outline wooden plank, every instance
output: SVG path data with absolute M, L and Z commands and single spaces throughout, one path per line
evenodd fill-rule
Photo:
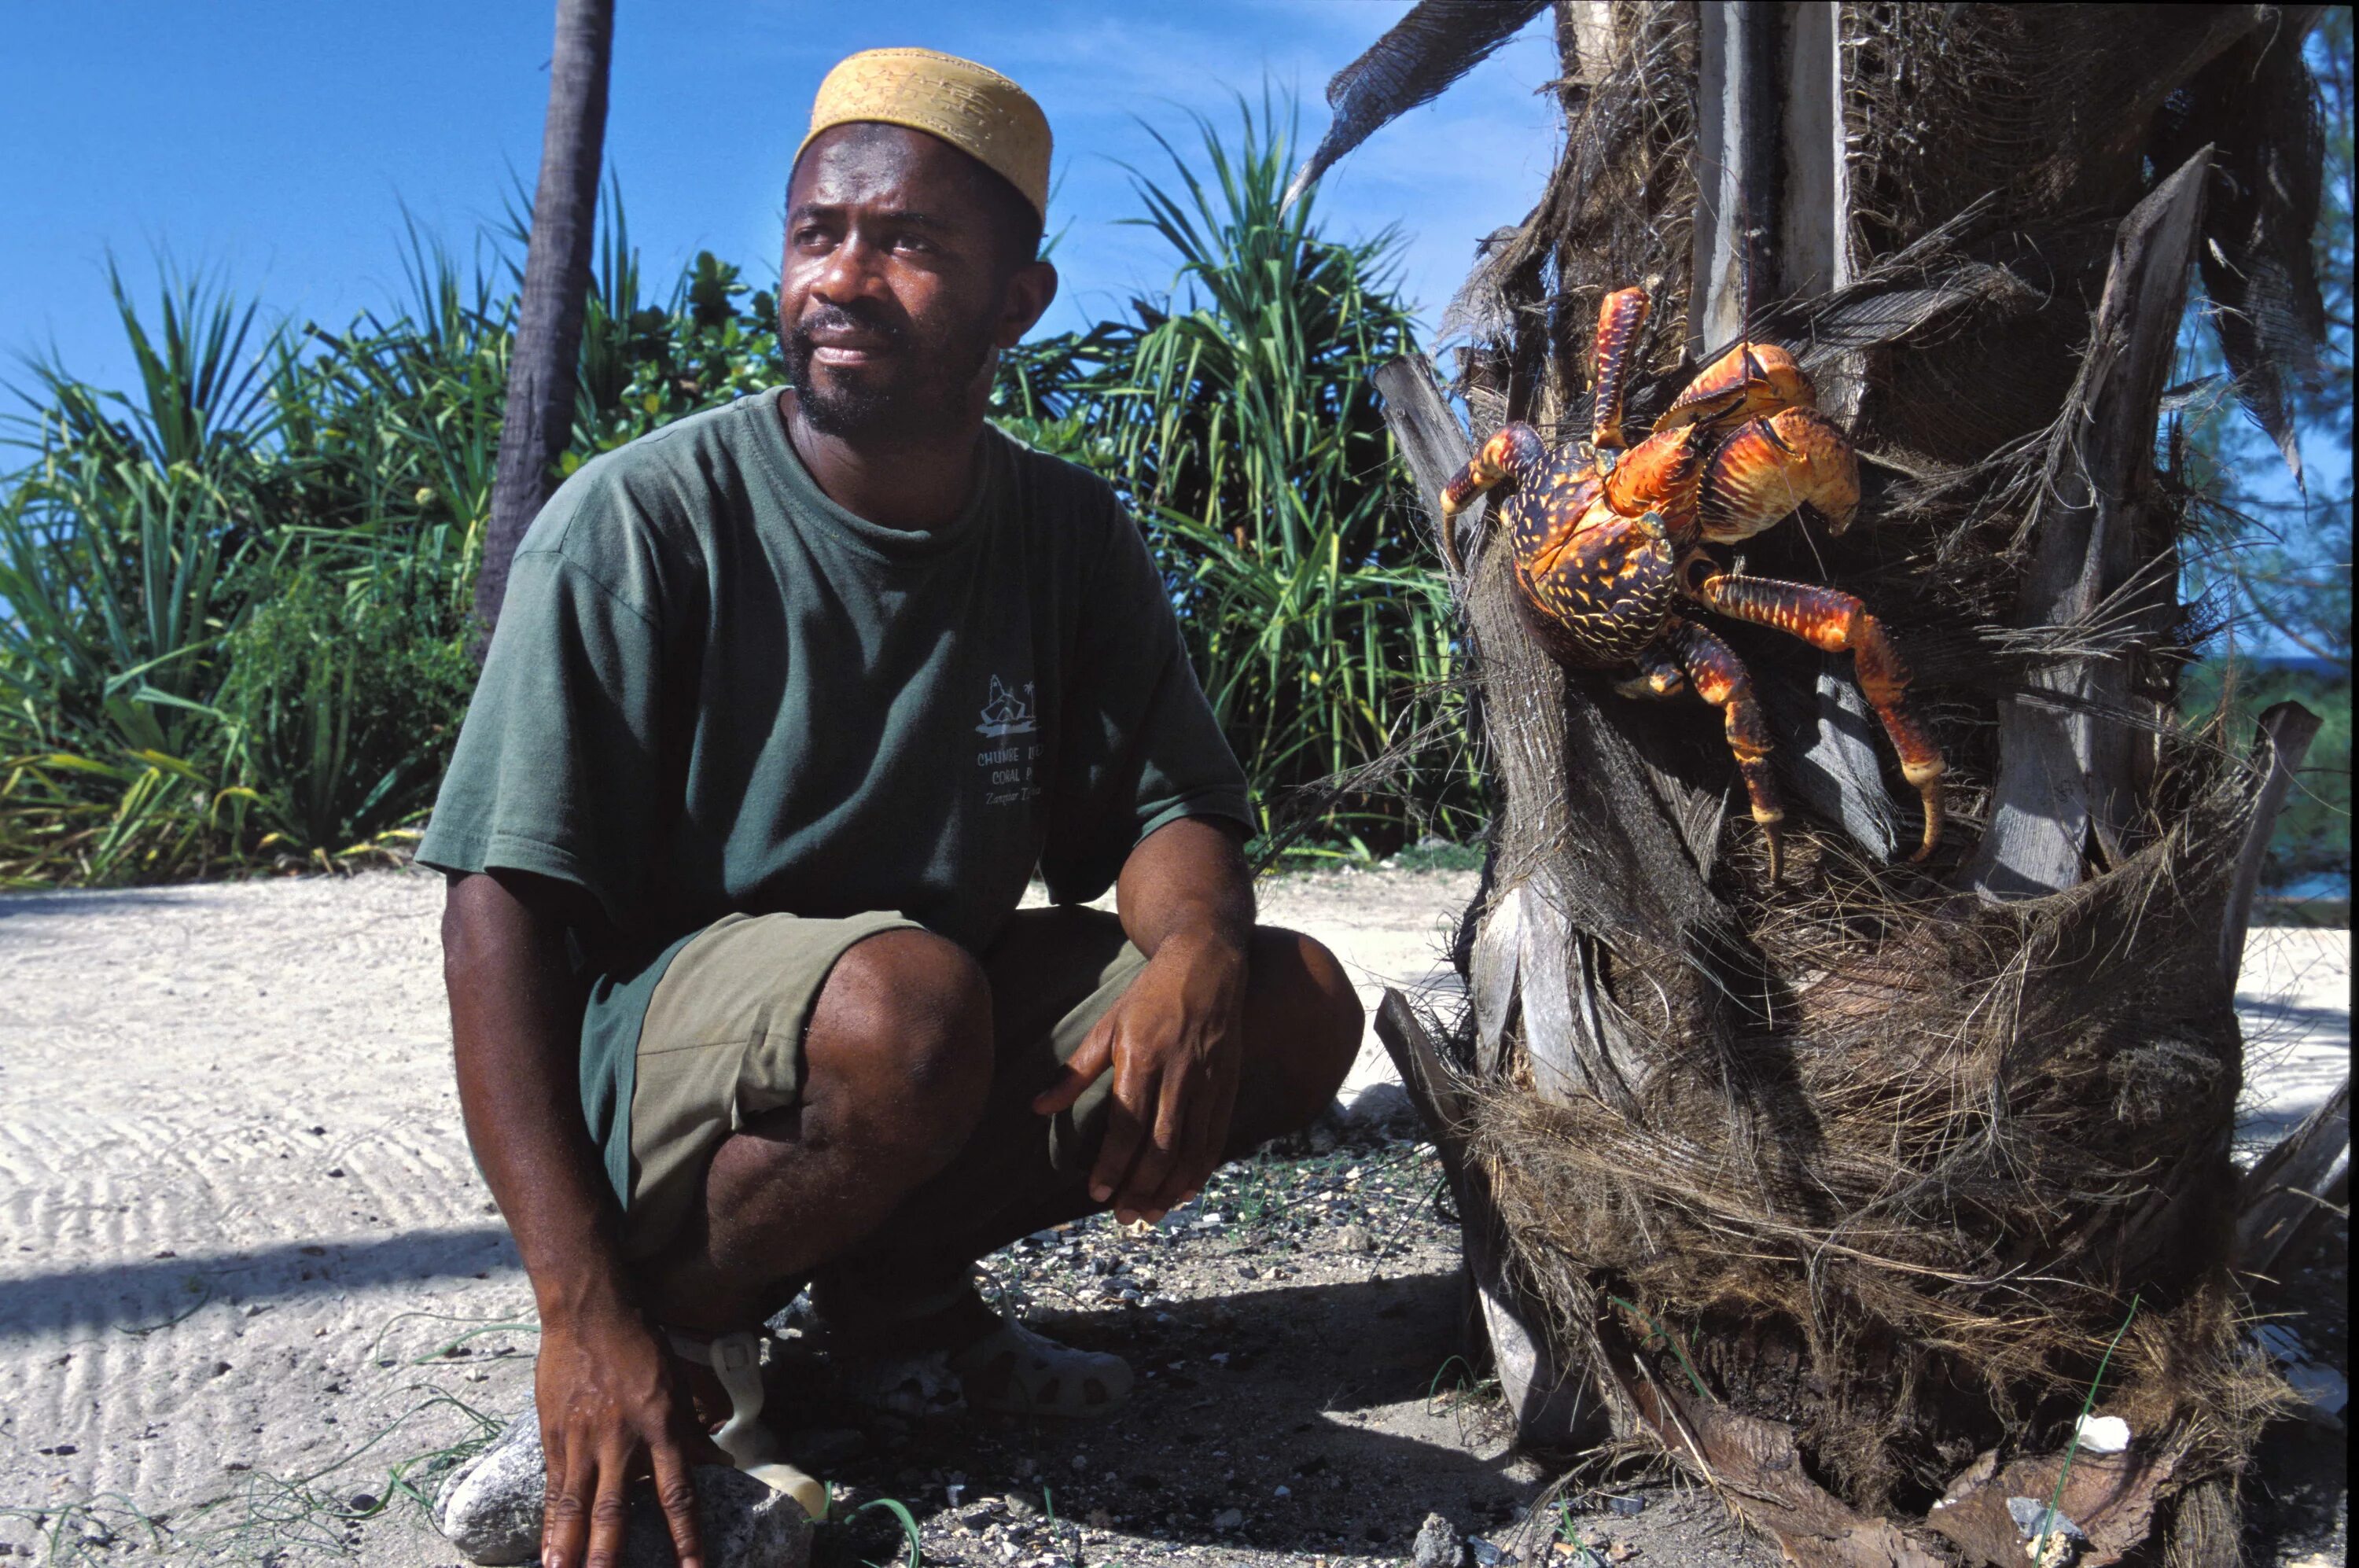
M 2199 151 L 2136 206 L 2120 224 L 2088 352 L 2051 452 L 2036 517 L 2032 560 L 2018 598 L 2017 625 L 2028 627 L 2088 626 L 2101 611 L 2129 613 L 2123 600 L 2174 591 L 2176 583 L 2138 582 L 2139 483 L 2150 470 L 2160 397 L 2183 311 L 2210 159 L 2210 148 Z M 2127 723 L 2129 661 L 2119 652 L 2059 658 L 2031 678 L 2031 691 L 2001 703 L 2001 762 L 1989 823 L 1965 880 L 1985 898 L 2006 900 L 2051 894 L 2078 883 L 2089 855 L 2118 855 L 2120 831 L 2130 814 L 2136 731 Z

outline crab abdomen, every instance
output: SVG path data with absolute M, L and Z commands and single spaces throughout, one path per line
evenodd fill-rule
M 1531 626 L 1561 661 L 1599 669 L 1626 664 L 1660 635 L 1673 611 L 1677 592 L 1674 552 L 1660 526 L 1615 513 L 1587 485 L 1586 505 L 1570 512 L 1568 522 L 1555 528 L 1517 527 L 1515 555 L 1519 600 Z

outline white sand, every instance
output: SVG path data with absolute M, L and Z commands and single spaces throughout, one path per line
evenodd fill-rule
M 260 1475 L 302 1476 L 440 1388 L 504 1413 L 525 1402 L 527 1356 L 487 1356 L 412 1371 L 407 1365 L 456 1331 L 421 1312 L 486 1323 L 526 1310 L 529 1298 L 458 1127 L 439 967 L 440 878 L 386 872 L 358 877 L 0 898 L 0 1542 L 30 1543 L 32 1525 L 5 1513 L 115 1494 L 198 1533 Z M 2239 1004 L 2250 1039 L 2250 1133 L 2273 1137 L 2317 1103 L 2349 1066 L 2348 933 L 2272 930 L 2255 933 Z M 1376 872 L 1289 878 L 1265 890 L 1264 919 L 1310 931 L 1337 950 L 1372 1005 L 1383 986 L 1443 983 L 1448 934 L 1473 887 L 1473 876 Z M 467 1430 L 448 1406 L 429 1409 L 375 1451 L 319 1482 L 337 1497 L 383 1490 L 384 1463 Z M 1353 1087 L 1391 1075 L 1371 1036 Z

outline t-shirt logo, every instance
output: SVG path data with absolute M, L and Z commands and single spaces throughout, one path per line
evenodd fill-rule
M 1007 689 L 1000 678 L 995 675 L 991 678 L 989 700 L 981 711 L 983 722 L 975 726 L 979 734 L 992 738 L 1037 732 L 1038 726 L 1027 699 L 1035 693 L 1034 682 L 1025 682 L 1022 688 L 1025 696 L 1020 698 Z

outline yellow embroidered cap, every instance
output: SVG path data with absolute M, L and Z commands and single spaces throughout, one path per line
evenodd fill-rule
M 1052 137 L 1044 113 L 1016 82 L 986 67 L 954 56 L 918 48 L 893 48 L 857 52 L 837 64 L 822 81 L 815 99 L 810 127 L 796 156 L 824 130 L 847 123 L 870 122 L 899 125 L 929 133 L 962 149 L 1008 180 L 1045 219 Z

